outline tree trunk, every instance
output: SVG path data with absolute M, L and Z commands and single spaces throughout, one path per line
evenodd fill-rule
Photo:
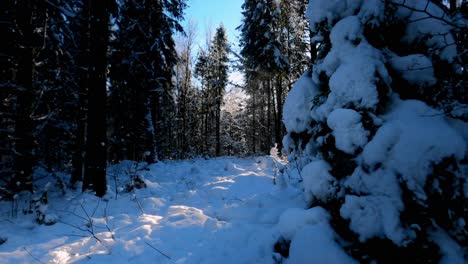
M 256 96 L 254 93 L 252 96 L 253 103 L 252 104 L 252 135 L 251 133 L 252 141 L 252 153 L 256 153 L 256 108 Z
M 17 17 L 17 21 L 20 37 L 18 53 L 19 56 L 18 67 L 16 78 L 19 89 L 17 95 L 16 118 L 14 137 L 15 137 L 15 145 L 14 174 L 11 180 L 10 185 L 13 191 L 27 190 L 32 191 L 32 173 L 34 141 L 32 132 L 34 127 L 31 117 L 34 100 L 33 87 L 33 50 L 32 45 L 33 37 L 32 14 L 32 2 L 27 0 L 18 1 Z
M 91 16 L 90 37 L 90 56 L 93 60 L 89 69 L 89 82 L 90 86 L 89 95 L 87 137 L 87 145 L 86 158 L 88 173 L 86 176 L 92 183 L 97 196 L 101 197 L 105 194 L 107 186 L 106 182 L 107 150 L 106 125 L 106 79 L 107 57 L 108 25 L 107 5 L 106 1 L 96 1 L 90 0 L 90 12 Z M 89 187 L 84 184 L 83 188 Z
M 276 88 L 276 94 L 277 118 L 275 122 L 275 140 L 278 145 L 277 146 L 277 147 L 280 152 L 282 148 L 282 137 L 283 139 L 282 130 L 282 95 L 283 91 L 281 77 L 278 77 Z
M 221 152 L 220 132 L 220 123 L 221 115 L 220 117 L 221 107 L 221 88 L 219 87 L 217 87 L 216 96 L 216 108 L 215 110 L 216 126 L 215 130 L 216 129 L 215 133 L 216 137 L 216 156 L 220 156 Z
M 89 20 L 88 22 L 89 14 L 89 9 L 88 2 L 85 0 L 81 16 L 82 20 L 80 46 L 80 52 L 78 60 L 78 70 L 80 75 L 79 92 L 79 110 L 76 121 L 77 126 L 74 151 L 72 159 L 72 165 L 73 167 L 71 181 L 72 186 L 79 181 L 83 181 L 84 177 L 83 178 L 85 163 L 85 159 L 86 151 L 85 153 L 86 135 L 87 111 L 88 104 L 87 99 L 89 88 L 89 79 L 88 70 L 90 61 L 89 50 Z M 85 182 L 88 186 L 89 181 Z
M 272 133 L 272 129 L 271 115 L 272 109 L 271 105 L 272 99 L 271 100 L 272 95 L 271 90 L 272 90 L 271 79 L 269 78 L 267 82 L 267 135 L 268 135 L 266 139 L 267 140 L 266 144 L 271 145 Z M 266 146 L 267 148 L 272 146 Z

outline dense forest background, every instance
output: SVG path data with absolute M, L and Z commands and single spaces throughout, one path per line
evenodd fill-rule
M 267 154 L 276 142 L 279 150 L 285 130 L 282 121 L 282 108 L 285 97 L 294 82 L 308 66 L 315 51 L 311 50 L 309 30 L 305 18 L 306 1 L 246 1 L 243 7 L 243 21 L 239 28 L 241 32 L 241 53 L 237 54 L 227 38 L 225 29 L 221 24 L 212 35 L 207 36 L 206 45 L 195 48 L 196 27 L 188 22 L 185 32 L 181 25 L 186 5 L 184 0 L 170 1 L 78 1 L 55 0 L 51 1 L 1 1 L 1 31 L 6 40 L 2 42 L 1 65 L 1 175 L 2 197 L 8 197 L 21 190 L 33 190 L 33 168 L 40 165 L 50 171 L 67 171 L 72 173 L 71 184 L 83 181 L 83 189 L 92 188 L 101 196 L 105 190 L 105 169 L 107 163 L 116 163 L 122 160 L 153 161 L 167 159 L 181 159 L 200 156 L 209 157 L 225 155 Z M 243 98 L 224 100 L 228 85 L 242 89 Z M 229 74 L 234 71 L 245 73 L 245 83 L 230 84 Z

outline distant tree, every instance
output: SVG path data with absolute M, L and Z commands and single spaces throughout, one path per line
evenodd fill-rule
M 203 143 L 206 154 L 219 156 L 221 153 L 221 108 L 225 89 L 228 83 L 229 57 L 230 46 L 224 26 L 220 25 L 216 30 L 215 34 L 207 50 L 200 49 L 194 71 L 195 75 L 201 81 L 201 94 L 202 98 L 201 107 Z
M 228 81 L 228 67 L 229 59 L 228 54 L 230 49 L 225 28 L 222 24 L 216 30 L 212 44 L 210 48 L 209 55 L 211 72 L 208 79 L 210 90 L 211 88 L 213 103 L 213 109 L 215 120 L 216 148 L 216 156 L 221 155 L 221 140 L 220 136 L 221 132 L 221 108 L 223 97 Z
M 209 62 L 208 53 L 205 49 L 200 49 L 198 53 L 197 59 L 195 65 L 194 71 L 194 75 L 198 78 L 201 84 L 201 103 L 200 110 L 201 126 L 200 131 L 202 143 L 200 144 L 202 145 L 201 152 L 206 154 L 209 153 L 209 146 L 210 130 L 208 125 L 210 122 L 209 110 L 210 108 L 210 103 L 208 99 L 208 86 Z

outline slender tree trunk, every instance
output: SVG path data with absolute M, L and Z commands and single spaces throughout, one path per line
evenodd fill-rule
M 158 135 L 161 135 L 157 131 L 158 126 L 159 122 L 158 109 L 160 109 L 160 104 L 159 102 L 157 93 L 153 92 L 150 96 L 149 103 L 151 118 L 152 126 L 154 130 L 153 132 L 154 150 L 154 159 L 157 160 L 161 158 L 159 147 L 161 144 Z
M 272 109 L 271 105 L 272 99 L 271 100 L 272 95 L 271 91 L 272 89 L 272 85 L 270 77 L 267 82 L 267 133 L 268 137 L 265 139 L 267 144 L 270 145 L 271 145 L 272 133 L 272 129 L 271 115 Z M 265 146 L 268 147 L 272 147 L 270 146 Z
M 32 46 L 33 38 L 32 13 L 32 6 L 33 2 L 29 0 L 18 0 L 17 21 L 20 37 L 18 53 L 19 56 L 18 67 L 16 78 L 19 89 L 17 95 L 17 102 L 15 130 L 14 134 L 15 140 L 14 174 L 11 180 L 10 186 L 12 190 L 16 191 L 23 190 L 27 190 L 32 191 L 32 174 L 34 141 L 32 132 L 34 127 L 32 118 L 31 117 L 34 100 L 33 87 L 33 50 Z
M 203 124 L 204 130 L 203 134 L 204 140 L 204 153 L 208 153 L 208 148 L 209 150 L 208 143 L 208 123 L 209 109 L 208 104 L 209 106 L 207 87 L 203 88 L 205 89 L 204 94 L 205 92 L 205 97 L 203 101 L 203 107 L 202 105 L 204 120 L 204 126 Z M 203 78 L 202 80 L 202 88 L 203 86 Z
M 215 133 L 216 137 L 216 156 L 220 156 L 221 152 L 220 132 L 220 122 L 221 118 L 220 114 L 221 110 L 221 87 L 217 87 L 216 94 L 216 108 L 215 112 L 216 124 L 216 129 Z
M 265 89 L 268 89 L 266 81 L 262 81 L 262 86 L 260 100 L 261 98 L 260 105 L 260 118 L 259 122 L 260 126 L 259 132 L 262 134 L 262 138 L 260 140 L 260 151 L 265 152 L 266 148 L 266 144 L 268 136 L 268 132 L 267 128 L 266 119 L 267 114 L 265 110 L 266 102 L 266 94 Z
M 252 139 L 252 153 L 256 153 L 256 94 L 254 93 L 252 97 L 253 102 L 252 105 L 252 131 L 251 135 Z
M 283 102 L 282 98 L 283 90 L 281 77 L 279 76 L 277 80 L 276 91 L 276 99 L 277 115 L 275 123 L 275 140 L 278 145 L 277 146 L 278 150 L 281 151 L 282 147 L 282 140 L 283 136 L 282 131 L 282 112 Z

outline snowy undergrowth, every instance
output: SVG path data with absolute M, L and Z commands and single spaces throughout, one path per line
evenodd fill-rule
M 261 157 L 252 159 L 221 158 L 217 159 L 162 162 L 153 165 L 136 167 L 130 161 L 109 169 L 109 190 L 103 200 L 89 193 L 66 190 L 65 195 L 53 188 L 49 188 L 47 213 L 56 215 L 58 223 L 51 225 L 39 225 L 35 220 L 35 215 L 20 212 L 28 204 L 20 202 L 29 198 L 26 194 L 18 198 L 17 217 L 11 217 L 11 202 L 0 202 L 1 226 L 0 237 L 7 239 L 0 247 L 0 263 L 201 263 L 274 263 L 284 258 L 274 250 L 276 242 L 281 238 L 289 240 L 296 236 L 299 241 L 306 241 L 314 244 L 305 249 L 301 243 L 291 246 L 289 263 L 301 263 L 296 261 L 313 251 L 325 261 L 332 253 L 336 264 L 342 254 L 334 241 L 334 235 L 328 223 L 328 213 L 319 209 L 305 210 L 306 204 L 298 190 L 285 184 L 274 185 L 276 163 L 281 162 L 270 157 Z M 115 188 L 114 183 L 123 186 L 130 181 L 133 173 L 146 184 L 146 188 Z

